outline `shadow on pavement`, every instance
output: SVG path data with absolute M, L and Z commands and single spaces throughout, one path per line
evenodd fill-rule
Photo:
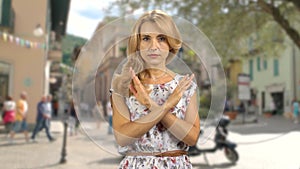
M 23 142 L 21 143 L 15 142 L 13 143 L 6 143 L 0 144 L 0 149 L 2 147 L 15 146 L 19 146 L 24 145 L 33 144 L 35 143 L 29 143 Z
M 123 157 L 112 157 L 110 158 L 104 158 L 100 160 L 94 161 L 92 161 L 86 164 L 91 165 L 96 163 L 101 164 L 118 164 L 122 161 Z
M 269 118 L 261 117 L 261 116 L 258 118 L 256 124 L 255 122 L 251 123 L 243 123 L 239 120 L 241 119 L 233 120 L 229 126 L 229 131 L 238 132 L 236 133 L 245 134 L 251 134 L 270 133 L 274 133 L 272 134 L 281 133 L 287 133 L 293 131 L 300 131 L 300 126 L 299 124 L 295 124 L 290 120 L 283 117 L 283 116 L 276 115 Z
M 213 165 L 198 163 L 193 163 L 193 167 L 195 168 L 208 169 L 223 168 L 229 168 L 236 165 L 236 164 L 229 163 L 213 164 Z
M 58 163 L 54 163 L 56 164 L 50 164 L 42 166 L 38 166 L 30 168 L 25 168 L 28 169 L 39 169 L 52 168 L 60 168 L 58 167 L 62 164 Z M 24 169 L 22 168 L 21 168 L 19 169 Z

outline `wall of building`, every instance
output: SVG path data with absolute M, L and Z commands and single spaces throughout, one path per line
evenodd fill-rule
M 293 69 L 292 48 L 288 43 L 286 47 L 279 57 L 269 56 L 265 58 L 260 57 L 261 66 L 259 71 L 258 68 L 257 63 L 259 55 L 245 60 L 243 62 L 243 71 L 249 73 L 249 60 L 252 59 L 253 61 L 253 78 L 251 82 L 251 87 L 257 90 L 257 101 L 259 108 L 259 113 L 263 112 L 263 108 L 262 102 L 263 104 L 262 92 L 266 93 L 264 101 L 265 105 L 265 109 L 268 109 L 272 98 L 271 95 L 272 93 L 281 92 L 283 93 L 283 112 L 290 111 L 290 103 L 293 97 L 294 90 L 292 86 L 294 82 L 293 73 Z M 279 75 L 274 77 L 274 59 L 278 59 L 279 65 Z M 267 62 L 267 68 L 265 68 L 263 61 L 266 60 Z M 300 70 L 297 68 L 296 73 Z
M 5 62 L 11 64 L 10 78 L 9 89 L 9 93 L 16 101 L 20 98 L 19 94 L 23 91 L 27 91 L 28 95 L 29 110 L 27 119 L 29 123 L 34 123 L 36 115 L 36 106 L 44 92 L 45 88 L 45 73 L 46 53 L 45 49 L 39 48 L 29 48 L 19 45 L 15 43 L 7 42 L 0 40 L 0 61 Z M 40 24 L 45 31 L 46 19 L 47 0 L 29 0 L 25 1 L 19 0 L 12 0 L 12 6 L 15 12 L 15 25 L 13 35 L 34 42 L 45 43 L 45 37 L 36 37 L 33 35 L 33 31 L 37 24 Z
M 43 50 L 39 49 L 29 49 L 12 44 L 6 43 L 0 40 L 0 60 L 7 63 L 11 64 L 12 68 L 10 76 L 9 93 L 16 101 L 19 97 L 19 94 L 24 90 L 28 92 L 29 111 L 28 118 L 29 122 L 34 122 L 35 118 L 36 110 L 36 104 L 40 99 L 44 91 L 44 58 L 43 58 L 45 54 Z

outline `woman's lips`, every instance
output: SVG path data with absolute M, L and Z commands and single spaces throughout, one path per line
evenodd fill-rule
M 158 57 L 160 55 L 158 54 L 148 54 L 149 57 L 154 58 Z

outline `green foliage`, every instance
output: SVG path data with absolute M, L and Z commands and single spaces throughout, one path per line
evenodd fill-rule
M 200 96 L 200 107 L 198 111 L 200 118 L 206 118 L 208 116 L 209 108 L 210 110 L 211 99 L 210 95 L 206 95 L 204 94 Z
M 72 61 L 71 57 L 74 49 L 76 46 L 80 46 L 84 45 L 87 41 L 87 39 L 86 39 L 72 35 L 67 35 L 63 38 L 62 42 L 62 46 L 63 54 L 62 62 L 67 65 L 72 66 Z
M 205 108 L 202 108 L 200 107 L 198 112 L 200 119 L 205 118 L 208 116 L 209 109 Z
M 210 107 L 211 99 L 210 95 L 206 96 L 208 95 L 201 95 L 200 98 L 200 105 L 202 108 L 206 108 L 209 109 Z
M 294 38 L 293 34 L 287 32 L 294 28 L 299 36 L 300 8 L 296 1 L 269 1 L 259 0 L 255 1 L 247 0 L 242 1 L 234 0 L 226 0 L 222 1 L 216 0 L 184 0 L 180 1 L 166 0 L 134 0 L 130 1 L 126 0 L 121 0 L 112 4 L 113 7 L 118 6 L 122 14 L 131 13 L 136 10 L 142 10 L 146 11 L 154 9 L 160 9 L 166 11 L 170 14 L 184 18 L 190 21 L 203 31 L 212 42 L 220 56 L 222 57 L 224 62 L 232 58 L 243 57 L 251 55 L 255 51 L 262 53 L 265 57 L 280 55 L 285 46 L 277 40 L 282 38 L 282 36 L 287 36 L 292 39 Z M 279 10 L 279 14 L 282 15 L 286 22 L 281 20 L 276 14 L 276 12 L 269 11 L 270 7 L 276 10 Z M 255 39 L 252 49 L 249 49 L 249 37 L 254 35 Z M 300 49 L 300 42 L 298 46 Z

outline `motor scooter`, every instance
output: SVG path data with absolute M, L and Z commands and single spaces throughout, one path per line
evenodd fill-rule
M 230 122 L 230 120 L 228 116 L 223 116 L 218 123 L 216 127 L 216 132 L 214 138 L 215 145 L 213 148 L 207 149 L 201 149 L 196 146 L 198 145 L 192 146 L 190 147 L 188 151 L 189 156 L 195 156 L 199 155 L 203 153 L 212 153 L 218 151 L 216 150 L 220 150 L 224 149 L 224 152 L 226 157 L 231 163 L 235 163 L 238 161 L 239 157 L 238 153 L 235 149 L 237 146 L 237 144 L 229 141 L 227 139 L 228 132 L 227 127 Z M 203 133 L 203 130 L 200 131 L 200 137 Z

